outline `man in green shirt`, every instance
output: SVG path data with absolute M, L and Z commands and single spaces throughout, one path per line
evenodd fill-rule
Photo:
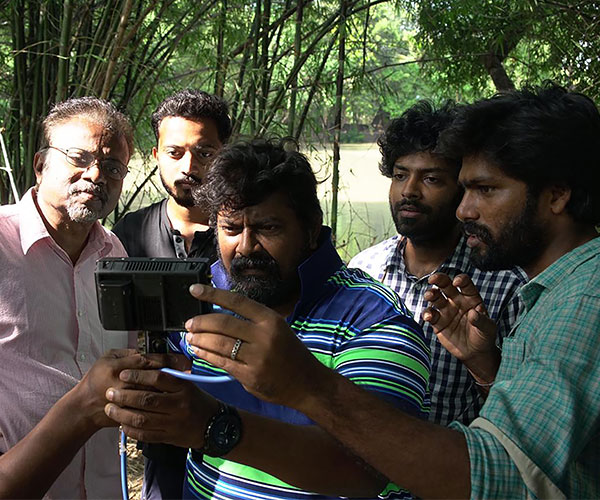
M 192 287 L 192 295 L 238 313 L 244 320 L 217 314 L 198 316 L 188 322 L 188 340 L 198 356 L 230 372 L 254 395 L 301 411 L 384 475 L 420 497 L 457 498 L 600 498 L 600 294 L 597 283 L 600 272 L 600 242 L 595 227 L 600 220 L 600 115 L 592 100 L 552 85 L 535 90 L 508 93 L 470 105 L 443 137 L 442 149 L 463 158 L 459 179 L 466 192 L 456 214 L 464 223 L 475 264 L 489 270 L 521 265 L 531 280 L 521 291 L 525 309 L 500 353 L 494 344 L 495 326 L 488 317 L 477 291 L 465 275 L 451 281 L 442 274 L 429 279 L 439 287 L 426 292 L 431 305 L 424 313 L 424 319 L 432 323 L 440 341 L 467 366 L 479 384 L 490 391 L 479 418 L 469 428 L 455 423 L 450 429 L 415 419 L 375 398 L 313 359 L 275 312 L 235 294 L 199 285 Z M 136 408 L 145 408 L 145 401 L 127 401 L 119 415 L 129 432 L 143 437 L 147 423 L 136 417 Z M 152 372 L 133 371 L 130 380 L 143 384 Z M 242 340 L 234 360 L 229 356 L 236 339 Z M 108 413 L 117 409 L 108 404 Z

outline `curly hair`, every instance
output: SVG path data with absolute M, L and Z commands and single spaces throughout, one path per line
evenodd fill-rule
M 195 201 L 206 208 L 210 216 L 211 224 L 215 226 L 217 214 L 222 211 L 238 210 L 261 203 L 269 196 L 278 192 L 284 193 L 288 202 L 307 231 L 322 221 L 322 212 L 316 190 L 318 182 L 306 157 L 289 146 L 286 141 L 258 140 L 242 141 L 226 146 L 214 160 L 202 186 L 195 194 Z
M 133 131 L 128 118 L 109 102 L 99 98 L 88 96 L 87 97 L 73 98 L 58 103 L 54 105 L 42 123 L 41 148 L 48 146 L 51 140 L 51 135 L 53 127 L 66 122 L 74 118 L 84 118 L 92 122 L 97 123 L 107 130 L 121 136 L 126 140 L 130 156 L 133 154 L 134 147 L 133 142 Z
M 151 123 L 156 138 L 158 141 L 160 123 L 166 117 L 180 117 L 194 121 L 199 121 L 203 119 L 212 119 L 216 125 L 219 139 L 224 145 L 230 137 L 232 132 L 232 127 L 227 103 L 219 97 L 206 92 L 192 89 L 184 89 L 168 97 L 160 103 L 151 118 Z
M 453 102 L 447 101 L 437 109 L 428 100 L 422 100 L 407 110 L 398 118 L 392 120 L 384 133 L 377 141 L 382 157 L 379 167 L 382 174 L 387 177 L 392 177 L 394 165 L 398 158 L 404 156 L 420 152 L 431 152 L 435 150 L 440 133 L 451 124 L 455 117 L 457 108 Z M 449 157 L 445 159 L 449 164 L 459 166 L 460 160 Z
M 489 99 L 478 101 L 463 109 L 456 121 L 441 136 L 438 147 L 440 153 L 446 155 L 470 156 L 479 155 L 502 170 L 509 176 L 526 183 L 529 192 L 536 195 L 545 187 L 553 185 L 567 185 L 571 190 L 571 198 L 567 206 L 568 212 L 574 220 L 585 223 L 597 224 L 600 220 L 600 158 L 597 151 L 600 140 L 600 114 L 594 102 L 583 94 L 570 92 L 550 81 L 541 86 L 497 95 Z

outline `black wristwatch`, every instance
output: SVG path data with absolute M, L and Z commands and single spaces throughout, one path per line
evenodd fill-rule
M 209 420 L 205 433 L 204 447 L 201 449 L 192 449 L 192 455 L 195 460 L 202 457 L 194 457 L 194 455 L 202 454 L 213 457 L 220 457 L 225 455 L 231 451 L 240 441 L 242 434 L 242 422 L 237 410 L 233 407 L 219 401 L 219 408 L 216 414 Z

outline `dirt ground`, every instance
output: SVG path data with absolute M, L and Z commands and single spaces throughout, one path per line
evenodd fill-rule
M 128 439 L 127 444 L 127 468 L 129 496 L 130 500 L 140 500 L 143 474 L 143 457 L 140 450 L 136 448 L 137 441 Z

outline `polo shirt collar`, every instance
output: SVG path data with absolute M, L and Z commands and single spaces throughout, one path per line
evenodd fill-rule
M 318 247 L 298 268 L 301 285 L 300 299 L 298 304 L 311 302 L 322 293 L 322 288 L 331 276 L 343 266 L 343 262 L 336 250 L 331 239 L 331 228 L 323 225 L 318 238 Z

